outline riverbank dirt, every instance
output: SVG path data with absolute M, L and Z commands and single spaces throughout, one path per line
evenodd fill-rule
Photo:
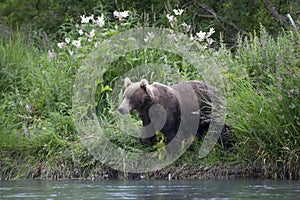
M 247 167 L 242 167 L 238 164 L 234 164 L 229 166 L 201 166 L 197 165 L 191 166 L 178 166 L 174 167 L 174 166 L 164 168 L 156 171 L 143 174 L 127 174 L 127 179 L 136 179 L 157 180 L 169 180 L 173 179 L 177 180 L 206 179 L 229 179 L 252 178 L 261 178 L 262 176 L 261 170 L 249 166 Z M 120 177 L 123 178 L 125 177 Z
M 194 165 L 190 166 L 186 165 L 180 166 L 168 166 L 157 171 L 139 174 L 126 173 L 118 171 L 97 163 L 92 167 L 72 167 L 61 163 L 54 168 L 53 167 L 49 168 L 46 163 L 40 163 L 35 166 L 28 169 L 21 168 L 19 169 L 15 167 L 11 168 L 3 166 L 0 167 L 5 167 L 7 170 L 2 171 L 0 180 L 19 179 L 41 179 L 54 180 L 77 179 L 104 180 L 110 180 L 114 179 L 125 180 L 139 180 L 143 179 L 148 180 L 169 180 L 174 179 L 178 180 L 199 179 L 227 179 L 250 178 L 269 178 L 263 176 L 262 170 L 249 166 L 242 166 L 239 164 L 234 164 L 219 166 L 204 166 Z

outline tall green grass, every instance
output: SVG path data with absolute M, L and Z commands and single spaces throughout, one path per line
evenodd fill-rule
M 0 161 L 0 169 L 1 179 L 16 178 L 26 178 L 43 177 L 47 178 L 53 176 L 59 178 L 63 177 L 82 176 L 80 175 L 68 174 L 73 168 L 77 167 L 80 169 L 82 165 L 88 165 L 89 162 L 93 162 L 90 156 L 86 156 L 87 152 L 79 143 L 71 114 L 71 97 L 72 85 L 75 73 L 76 62 L 62 62 L 55 58 L 48 58 L 48 52 L 41 52 L 29 42 L 28 37 L 20 33 L 13 33 L 6 39 L 0 39 L 0 75 L 1 79 L 0 86 Z
M 300 165 L 299 154 L 300 156 L 300 54 L 299 50 L 300 34 L 296 32 L 285 33 L 275 39 L 268 35 L 263 28 L 259 34 L 254 34 L 249 38 L 240 42 L 235 58 L 236 68 L 245 68 L 247 73 L 245 78 L 238 78 L 234 77 L 228 82 L 232 85 L 228 93 L 229 113 L 229 119 L 234 128 L 234 135 L 236 138 L 236 156 L 238 160 L 259 169 L 264 177 L 269 178 L 282 178 L 291 179 L 300 177 L 299 169 Z

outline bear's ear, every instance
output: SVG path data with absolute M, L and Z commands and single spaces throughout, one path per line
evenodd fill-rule
M 124 81 L 125 88 L 126 88 L 131 85 L 132 82 L 131 81 L 127 76 Z
M 155 101 L 156 99 L 155 94 L 154 96 L 154 92 L 155 88 L 151 85 L 147 85 L 146 87 L 146 91 L 152 100 Z
M 146 88 L 149 84 L 147 80 L 146 79 L 142 79 L 140 83 L 140 87 L 144 89 L 146 89 Z
M 140 87 L 145 90 L 146 90 L 146 91 L 152 100 L 155 100 L 154 89 L 152 85 L 149 85 L 149 83 L 146 79 L 142 79 L 140 83 Z

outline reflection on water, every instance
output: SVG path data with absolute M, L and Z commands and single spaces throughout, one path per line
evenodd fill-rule
M 0 199 L 45 199 L 49 200 L 54 199 L 136 199 L 160 199 L 164 200 L 171 199 L 181 199 L 185 198 L 190 199 L 277 199 L 298 199 L 300 196 L 300 181 L 285 181 L 263 180 L 195 180 L 179 181 L 175 180 L 167 181 L 80 181 L 76 181 L 0 181 Z

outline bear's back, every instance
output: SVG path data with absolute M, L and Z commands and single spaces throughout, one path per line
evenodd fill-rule
M 187 97 L 195 94 L 197 97 L 198 101 L 203 101 L 203 100 L 211 102 L 210 101 L 210 93 L 212 90 L 207 83 L 201 81 L 193 80 L 194 81 L 189 81 L 177 84 L 170 86 L 173 89 L 183 95 L 182 96 L 182 97 L 186 96 Z M 192 95 L 191 93 L 192 91 Z

